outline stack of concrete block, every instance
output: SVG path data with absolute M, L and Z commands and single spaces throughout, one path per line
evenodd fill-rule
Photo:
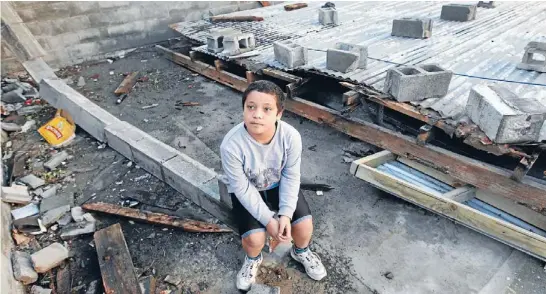
M 543 73 L 546 73 L 546 42 L 530 42 L 525 48 L 525 52 L 523 56 L 522 61 L 516 68 L 527 70 L 531 70 Z M 535 55 L 538 55 L 542 56 L 542 59 L 534 59 Z
M 401 18 L 393 20 L 392 32 L 391 35 L 395 36 L 413 38 L 423 39 L 431 37 L 432 33 L 432 19 Z
M 213 29 L 207 37 L 207 50 L 210 52 L 218 53 L 223 51 L 224 49 L 223 40 L 226 35 L 239 34 L 243 33 L 239 31 L 231 28 L 221 28 L 219 29 Z
M 464 22 L 476 19 L 476 13 L 477 7 L 476 5 L 454 4 L 442 5 L 441 15 L 441 19 L 445 20 L 454 21 Z
M 250 33 L 243 33 L 236 31 L 224 35 L 223 40 L 223 49 L 222 53 L 226 55 L 236 55 L 250 51 L 254 49 L 256 45 L 254 34 Z
M 397 101 L 418 101 L 429 98 L 437 98 L 445 96 L 447 94 L 452 76 L 452 72 L 444 69 L 435 64 L 425 64 L 421 65 L 409 66 L 390 69 L 388 72 L 385 80 L 384 91 L 394 96 Z
M 338 11 L 337 11 L 335 7 L 323 7 L 319 8 L 319 22 L 323 25 L 332 25 L 336 26 L 339 25 Z
M 486 8 L 495 8 L 494 1 L 479 1 L 477 7 Z
M 300 66 L 307 64 L 308 59 L 307 48 L 300 45 L 296 44 L 289 40 L 284 41 L 280 41 L 274 42 L 274 51 L 275 59 L 282 64 L 288 68 L 292 68 Z
M 543 125 L 546 119 L 546 107 L 538 101 L 534 99 L 526 99 L 520 98 L 508 89 L 495 85 L 476 85 L 471 89 L 466 108 L 466 113 L 473 122 L 477 124 L 484 133 L 493 141 L 500 144 L 509 143 L 519 143 L 539 140 L 540 132 Z
M 334 49 L 327 49 L 327 69 L 328 69 L 345 73 L 352 71 L 358 68 L 361 69 L 365 69 L 367 65 L 367 60 L 368 52 L 367 47 L 363 46 L 340 42 L 336 43 L 336 44 Z

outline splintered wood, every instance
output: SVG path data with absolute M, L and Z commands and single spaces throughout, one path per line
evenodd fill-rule
M 308 7 L 308 4 L 306 3 L 297 3 L 293 4 L 285 5 L 284 8 L 286 11 L 290 11 L 299 9 L 303 8 Z
M 123 207 L 108 203 L 99 202 L 95 203 L 87 203 L 82 206 L 84 209 L 94 211 L 121 216 L 144 221 L 149 223 L 165 225 L 180 228 L 188 232 L 198 232 L 215 233 L 232 232 L 232 230 L 227 228 L 222 228 L 218 225 L 187 219 L 180 219 L 180 218 L 159 213 L 155 213 L 131 208 Z
M 114 92 L 115 94 L 119 96 L 123 94 L 128 94 L 131 90 L 137 81 L 137 78 L 139 74 L 138 70 L 137 72 L 133 72 L 125 77 L 125 78 L 122 82 Z
M 209 19 L 213 22 L 242 22 L 251 21 L 249 22 L 256 21 L 263 21 L 264 19 L 263 17 L 255 16 L 214 16 Z
M 103 282 L 104 290 L 105 294 L 130 294 L 141 293 L 134 267 L 120 224 L 116 224 L 94 233 L 94 239 L 100 268 Z

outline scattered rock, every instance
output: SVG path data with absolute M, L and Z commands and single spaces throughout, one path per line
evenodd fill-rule
M 66 212 L 70 211 L 70 206 L 68 205 L 63 205 L 65 206 L 58 207 L 50 210 L 43 214 L 42 219 L 42 224 L 46 227 L 48 227 L 52 225 L 63 217 Z
M 50 160 L 45 163 L 44 166 L 49 170 L 53 170 L 64 161 L 68 158 L 69 155 L 65 150 L 54 155 L 53 156 Z
M 52 293 L 52 289 L 44 288 L 41 287 L 36 285 L 33 285 L 31 289 L 31 290 L 30 294 L 50 294 Z
M 254 285 L 253 283 L 251 290 L 248 292 L 246 293 L 251 294 L 280 294 L 280 287 L 275 286 L 275 287 L 270 286 L 262 284 L 256 283 Z
M 68 85 L 70 85 L 74 84 L 74 80 L 71 78 L 73 77 L 69 77 L 62 80 Z
M 34 120 L 30 120 L 26 122 L 25 123 L 21 128 L 21 132 L 25 133 L 35 128 L 36 124 L 36 121 Z
M 39 212 L 38 206 L 34 203 L 30 203 L 30 204 L 20 208 L 12 210 L 11 213 L 14 220 L 22 219 L 30 216 L 37 215 Z
M 42 179 L 32 174 L 31 174 L 19 179 L 19 181 L 26 184 L 32 188 L 33 189 L 35 189 L 41 186 L 45 185 L 45 181 Z
M 89 213 L 85 213 L 83 216 L 83 217 L 85 221 L 95 223 L 96 221 L 94 217 L 93 218 L 92 214 Z
M 30 195 L 26 186 L 20 185 L 13 185 L 10 187 L 3 187 L 1 188 L 2 196 L 1 194 L 2 201 L 9 203 L 22 204 L 24 205 L 29 204 L 32 199 Z
M 66 194 L 67 193 L 63 193 L 61 194 L 56 194 L 43 199 L 40 205 L 40 211 L 42 214 L 52 209 L 67 205 L 72 206 L 71 200 L 69 198 Z
M 62 240 L 68 240 L 81 235 L 89 234 L 94 233 L 96 229 L 95 224 L 94 222 L 89 222 L 85 221 L 87 222 L 82 222 L 70 224 L 62 228 L 60 236 Z
M 80 76 L 77 83 L 77 87 L 84 87 L 86 84 L 85 80 L 83 76 Z
M 83 216 L 84 214 L 84 212 L 82 208 L 78 206 L 77 207 L 73 207 L 71 210 L 71 215 L 75 222 L 80 222 L 84 220 Z
M 350 157 L 344 156 L 343 157 L 343 162 L 346 163 L 350 163 L 354 161 L 354 159 Z
M 390 280 L 394 278 L 394 274 L 393 276 L 392 272 L 389 271 L 385 273 L 384 276 L 385 277 Z
M 53 231 L 57 231 L 57 230 L 59 226 L 58 224 L 52 226 L 49 228 Z
M 40 196 L 45 199 L 48 198 L 52 197 L 56 195 L 57 187 L 58 186 L 54 186 L 44 191 Z
M 202 126 L 198 126 L 196 130 L 198 132 L 199 132 L 204 129 L 203 128 Z
M 65 213 L 62 218 L 57 221 L 58 224 L 62 227 L 63 227 L 69 224 L 72 220 L 71 214 L 69 213 Z
M 63 261 L 69 257 L 69 250 L 59 243 L 54 243 L 31 255 L 32 262 L 35 270 L 39 273 L 44 273 L 60 265 Z
M 38 274 L 36 272 L 33 268 L 31 259 L 29 253 L 18 251 L 12 252 L 12 262 L 13 272 L 15 279 L 21 282 L 26 285 L 36 282 L 38 278 Z
M 181 278 L 179 276 L 173 275 L 167 275 L 164 280 L 167 283 L 171 284 L 175 286 L 178 286 L 181 282 Z
M 359 158 L 367 156 L 375 152 L 374 147 L 370 145 L 363 142 L 351 142 L 347 147 L 343 148 L 343 151 L 347 154 L 351 156 Z
M 2 123 L 1 126 L 2 130 L 8 132 L 17 132 L 21 131 L 22 127 L 19 125 L 15 123 Z

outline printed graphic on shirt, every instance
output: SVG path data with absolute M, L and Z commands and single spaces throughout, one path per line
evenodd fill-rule
M 280 170 L 273 168 L 268 168 L 255 174 L 249 169 L 246 170 L 245 173 L 252 184 L 259 190 L 267 189 L 274 184 L 278 183 L 280 180 Z

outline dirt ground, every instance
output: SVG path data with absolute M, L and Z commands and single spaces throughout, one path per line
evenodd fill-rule
M 268 284 L 281 286 L 282 293 L 545 293 L 546 281 L 542 262 L 489 238 L 378 190 L 349 174 L 349 163 L 345 162 L 343 148 L 357 149 L 364 154 L 373 152 L 374 148 L 329 128 L 314 123 L 290 113 L 285 113 L 284 120 L 296 127 L 303 136 L 302 176 L 307 181 L 330 184 L 335 189 L 320 196 L 308 191 L 304 192 L 314 214 L 315 233 L 312 247 L 321 257 L 328 270 L 328 277 L 319 283 L 309 280 L 301 266 L 288 259 L 276 264 L 265 263 L 260 272 L 259 280 Z M 111 63 L 105 62 L 64 69 L 57 73 L 63 78 L 72 77 L 73 86 L 94 102 L 118 117 L 142 129 L 162 141 L 184 152 L 212 168 L 219 169 L 218 156 L 193 145 L 185 134 L 190 130 L 216 155 L 223 137 L 232 126 L 241 121 L 241 100 L 239 93 L 186 70 L 158 56 L 152 48 L 146 48 Z M 161 283 L 159 289 L 170 289 L 179 293 L 237 293 L 234 281 L 244 256 L 238 236 L 231 234 L 209 234 L 189 233 L 95 213 L 99 223 L 97 230 L 115 223 L 121 224 L 137 273 L 143 276 L 152 274 L 162 281 L 167 274 L 182 277 L 180 288 Z M 73 172 L 74 182 L 63 183 L 62 193 L 73 193 L 77 205 L 97 201 L 116 203 L 128 196 L 140 198 L 143 202 L 139 208 L 215 222 L 214 218 L 185 199 L 182 195 L 136 166 L 108 147 L 104 148 L 85 132 L 79 131 L 75 142 L 66 149 L 74 156 L 64 168 Z M 74 239 L 69 245 L 74 255 L 69 262 L 75 293 L 83 293 L 91 281 L 101 279 L 97 258 L 90 235 Z M 138 83 L 128 98 L 117 106 L 113 92 L 123 79 L 122 73 L 139 70 L 149 79 Z M 47 144 L 34 132 L 13 140 L 15 148 L 34 148 Z M 48 232 L 38 238 L 43 247 L 57 238 Z M 54 114 L 51 108 L 40 113 L 39 126 Z M 200 106 L 175 108 L 178 101 L 199 102 Z M 86 85 L 80 89 L 75 86 L 80 76 L 85 78 Z M 141 107 L 159 104 L 146 110 Z M 390 271 L 393 279 L 386 277 Z

